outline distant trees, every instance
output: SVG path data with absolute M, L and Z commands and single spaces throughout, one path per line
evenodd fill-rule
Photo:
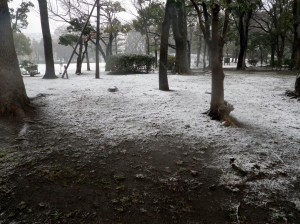
M 13 34 L 11 24 L 11 20 L 8 6 L 6 1 L 0 1 L 0 61 L 0 116 L 7 114 L 13 114 L 21 117 L 25 117 L 24 111 L 27 105 L 29 104 L 29 100 L 26 94 L 25 88 L 19 67 L 18 62 L 17 56 L 13 40 Z
M 118 36 L 122 33 L 126 33 L 130 30 L 130 26 L 128 24 L 124 24 L 117 18 L 117 14 L 125 10 L 118 1 L 113 2 L 109 1 L 102 1 L 100 5 L 100 23 L 100 42 L 99 49 L 102 56 L 104 60 L 115 52 L 117 52 L 117 46 L 115 46 L 115 51 L 113 51 L 113 47 L 116 41 Z M 90 13 L 90 6 L 96 2 L 83 1 L 71 0 L 70 1 L 58 0 L 58 6 L 51 4 L 49 8 L 54 18 L 65 22 L 71 25 L 71 22 L 79 18 L 87 18 Z M 91 19 L 91 39 L 94 44 L 97 44 L 92 40 L 96 38 L 96 24 L 92 23 Z
M 90 39 L 90 35 L 93 30 L 94 32 L 94 30 L 90 23 L 88 23 L 84 30 L 83 29 L 86 22 L 87 18 L 85 16 L 73 19 L 68 23 L 71 24 L 67 27 L 68 33 L 62 34 L 59 38 L 59 44 L 66 46 L 71 46 L 73 49 L 79 40 L 79 44 L 78 43 L 79 48 L 77 52 L 76 51 L 77 57 L 76 75 L 77 74 L 81 74 L 81 71 L 82 63 L 85 57 L 87 59 L 88 69 L 89 71 L 89 62 L 88 47 L 88 43 Z M 82 31 L 83 30 L 83 35 L 80 39 L 79 38 Z
M 52 43 L 52 39 L 49 24 L 48 11 L 47 4 L 47 0 L 38 0 L 40 12 L 41 25 L 43 36 L 44 46 L 46 69 L 45 73 L 43 77 L 45 79 L 53 79 L 58 77 L 55 74 L 54 63 L 53 52 Z
M 32 53 L 31 42 L 29 38 L 25 35 L 22 33 L 18 33 L 14 32 L 13 35 L 15 45 L 15 49 L 18 56 L 30 55 Z
M 250 22 L 253 15 L 254 11 L 258 6 L 260 4 L 260 0 L 248 1 L 237 0 L 236 4 L 234 5 L 233 12 L 237 19 L 236 23 L 237 25 L 239 36 L 239 48 L 240 46 L 237 64 L 237 68 L 238 70 L 242 70 L 246 68 L 246 63 L 245 63 L 247 47 L 248 45 L 248 38 L 250 26 Z
M 151 50 L 152 52 L 151 45 L 153 46 L 154 45 L 154 51 L 157 50 L 157 41 L 160 36 L 161 32 L 161 25 L 163 20 L 164 12 L 164 5 L 159 1 L 152 0 L 148 1 L 142 0 L 138 0 L 134 2 L 134 5 L 137 11 L 137 18 L 132 21 L 133 27 L 134 29 L 144 35 L 146 40 L 146 54 L 150 54 Z

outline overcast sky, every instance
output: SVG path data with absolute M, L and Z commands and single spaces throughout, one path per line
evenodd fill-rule
M 34 8 L 31 8 L 31 10 L 29 14 L 28 15 L 28 22 L 29 24 L 26 30 L 22 30 L 22 32 L 27 33 L 42 33 L 41 29 L 40 18 L 37 0 L 32 0 L 30 1 L 34 4 Z M 49 20 L 51 32 L 53 33 L 58 26 L 62 25 L 61 23 L 50 20 L 50 22 Z M 21 0 L 17 0 L 9 3 L 9 7 L 12 8 L 16 8 L 20 5 L 22 1 Z
M 34 8 L 31 9 L 30 13 L 28 13 L 28 22 L 29 24 L 26 30 L 22 30 L 22 32 L 26 34 L 31 33 L 42 33 L 41 28 L 39 11 L 38 2 L 37 0 L 32 0 L 30 1 L 34 4 Z M 50 25 L 51 33 L 54 33 L 55 29 L 64 24 L 61 22 L 54 21 L 50 19 L 49 21 Z M 20 5 L 23 0 L 15 0 L 11 2 L 10 1 L 9 6 L 11 8 L 16 8 Z M 126 20 L 127 21 L 132 19 L 134 17 L 128 13 L 122 13 L 121 18 L 122 16 L 122 20 Z M 123 7 L 127 8 L 129 4 L 123 4 Z

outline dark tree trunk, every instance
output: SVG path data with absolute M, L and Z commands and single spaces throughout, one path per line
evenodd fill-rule
M 273 43 L 271 43 L 271 55 L 270 64 L 272 68 L 275 66 L 275 44 Z
M 7 114 L 12 114 L 23 117 L 25 117 L 24 110 L 28 104 L 29 106 L 29 100 L 26 94 L 25 88 L 19 67 L 18 61 L 13 40 L 13 36 L 12 32 L 10 16 L 7 1 L 0 1 L 0 61 L 0 116 Z
M 225 18 L 223 28 L 223 33 L 220 37 L 219 30 L 219 19 L 220 5 L 215 3 L 212 7 L 212 42 L 211 46 L 212 70 L 212 84 L 211 99 L 211 103 L 210 107 L 209 114 L 212 118 L 212 119 L 228 121 L 229 119 L 229 114 L 233 109 L 233 107 L 224 101 L 224 78 L 225 76 L 223 70 L 223 54 L 224 40 L 227 30 L 228 23 L 229 19 L 228 10 L 225 11 Z
M 300 98 L 300 75 L 299 73 L 296 79 L 295 86 L 295 92 Z
M 250 20 L 252 16 L 252 10 L 250 10 L 246 12 L 240 14 L 239 19 L 239 24 L 238 28 L 240 37 L 240 48 L 237 65 L 237 69 L 240 70 L 244 70 L 246 67 L 245 58 L 246 60 L 246 52 L 248 44 L 248 36 L 249 30 Z
M 158 66 L 158 51 L 157 40 L 155 37 L 155 68 L 159 67 Z
M 172 14 L 172 4 L 171 0 L 167 0 L 166 5 L 165 11 L 164 20 L 162 24 L 161 40 L 160 49 L 160 54 L 159 73 L 159 89 L 161 90 L 168 91 L 169 89 L 167 73 L 168 65 L 167 61 L 168 55 L 168 46 L 169 32 L 171 24 Z
M 172 27 L 174 35 L 175 42 L 176 48 L 176 54 L 175 67 L 173 71 L 174 73 L 183 74 L 187 74 L 191 73 L 189 64 L 188 60 L 188 56 L 187 35 L 187 23 L 186 18 L 185 1 L 183 0 L 179 0 L 174 6 L 173 10 Z
M 202 40 L 200 33 L 199 31 L 198 45 L 197 49 L 197 53 L 196 66 L 199 67 L 200 59 L 201 50 Z
M 83 55 L 82 53 L 83 49 L 83 45 L 82 40 L 80 40 L 79 47 L 78 55 L 77 59 L 76 72 L 74 72 L 78 75 L 82 74 L 81 73 L 82 63 L 83 59 L 82 55 Z
M 47 1 L 45 0 L 38 0 L 40 12 L 41 26 L 43 35 L 44 49 L 46 66 L 46 70 L 44 75 L 43 78 L 46 79 L 53 79 L 58 77 L 55 74 L 54 63 L 53 54 L 52 41 L 50 29 L 49 24 L 48 12 L 47 5 Z
M 148 31 L 146 31 L 146 54 L 149 55 L 150 55 L 150 39 Z
M 110 57 L 108 56 L 112 55 L 112 47 L 114 38 L 112 34 L 109 34 L 109 39 L 106 50 L 106 57 Z
M 285 42 L 285 37 L 284 35 L 280 35 L 278 36 L 277 47 L 277 65 L 280 69 L 282 67 L 283 61 L 284 52 Z
M 88 41 L 85 41 L 84 43 L 85 51 L 87 66 L 87 71 L 91 71 L 90 66 L 89 56 L 88 49 Z

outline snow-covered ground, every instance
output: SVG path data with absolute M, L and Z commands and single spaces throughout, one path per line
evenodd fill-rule
M 84 74 L 79 76 L 73 74 L 76 65 L 72 64 L 68 73 L 70 79 L 43 80 L 41 74 L 35 77 L 23 76 L 28 96 L 33 97 L 39 94 L 45 94 L 44 103 L 42 110 L 57 126 L 67 127 L 69 131 L 81 138 L 87 138 L 91 137 L 108 140 L 112 143 L 128 139 L 139 139 L 143 140 L 150 136 L 183 134 L 183 140 L 199 144 L 199 150 L 205 150 L 205 146 L 209 145 L 219 149 L 212 156 L 212 162 L 206 166 L 216 167 L 224 172 L 219 183 L 227 185 L 236 185 L 243 180 L 233 174 L 229 161 L 234 158 L 239 167 L 250 172 L 254 165 L 259 165 L 260 172 L 270 175 L 274 175 L 274 179 L 263 179 L 249 183 L 254 185 L 252 189 L 267 197 L 261 189 L 269 188 L 270 192 L 293 195 L 291 201 L 300 207 L 300 197 L 299 192 L 292 192 L 293 185 L 297 183 L 300 171 L 300 121 L 299 116 L 300 106 L 299 102 L 284 95 L 285 90 L 294 88 L 295 76 L 271 72 L 249 72 L 241 73 L 234 71 L 227 71 L 225 81 L 225 99 L 236 107 L 231 115 L 240 123 L 240 128 L 224 127 L 221 123 L 211 120 L 207 115 L 201 114 L 209 108 L 211 78 L 209 74 L 196 74 L 188 76 L 169 75 L 169 84 L 171 91 L 166 92 L 158 90 L 158 74 L 136 75 L 109 75 L 104 72 L 104 64 L 101 64 L 101 70 L 100 79 L 94 79 L 94 71 L 86 72 L 84 64 L 82 70 Z M 117 86 L 118 92 L 109 92 L 108 88 Z M 45 68 L 40 65 L 39 69 L 42 75 Z M 56 65 L 57 75 L 60 71 L 60 65 Z

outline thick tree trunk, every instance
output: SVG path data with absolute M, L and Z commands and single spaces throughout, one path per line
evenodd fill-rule
M 24 116 L 24 108 L 29 104 L 29 100 L 26 94 L 25 88 L 19 67 L 13 39 L 10 16 L 7 1 L 0 1 L 0 60 L 0 116 L 7 114 L 13 114 L 17 116 Z
M 224 37 L 226 33 L 228 24 L 228 20 L 229 18 L 225 16 L 225 19 L 223 29 L 223 36 L 220 36 L 219 31 L 219 19 L 220 5 L 214 4 L 212 7 L 212 42 L 211 46 L 212 70 L 212 84 L 211 99 L 211 103 L 209 113 L 212 119 L 228 121 L 229 117 L 229 113 L 233 110 L 233 107 L 224 101 L 224 78 L 225 76 L 223 70 L 223 62 L 222 64 L 223 55 Z
M 168 55 L 168 46 L 169 32 L 171 24 L 172 14 L 172 5 L 171 0 L 167 0 L 165 11 L 164 22 L 163 20 L 162 26 L 161 39 L 160 50 L 160 54 L 159 73 L 159 89 L 161 90 L 168 91 L 169 89 L 167 73 L 168 65 L 167 61 Z
M 183 74 L 191 74 L 188 58 L 187 34 L 187 24 L 186 17 L 185 2 L 184 0 L 180 0 L 174 4 L 173 12 L 172 25 L 174 36 L 176 48 L 176 54 L 175 67 L 173 71 L 174 73 Z
M 46 79 L 53 79 L 58 77 L 55 74 L 54 63 L 53 54 L 52 41 L 50 29 L 49 24 L 48 12 L 47 5 L 47 1 L 45 0 L 38 0 L 40 12 L 41 26 L 43 35 L 44 49 L 46 66 L 46 70 L 44 75 L 43 78 Z

